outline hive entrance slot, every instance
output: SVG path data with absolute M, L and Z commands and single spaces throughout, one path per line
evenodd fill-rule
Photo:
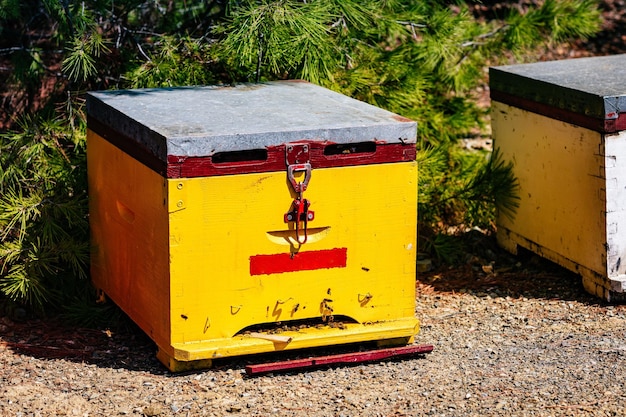
M 353 154 L 372 153 L 376 152 L 376 142 L 358 142 L 360 143 L 337 144 L 327 145 L 324 149 L 324 155 L 328 156 L 333 155 L 348 155 Z
M 295 331 L 304 330 L 308 328 L 321 328 L 325 327 L 338 328 L 342 328 L 349 324 L 357 324 L 358 322 L 350 317 L 342 315 L 334 315 L 332 321 L 328 320 L 325 321 L 320 317 L 306 319 L 277 322 L 261 323 L 248 326 L 236 333 L 236 335 L 246 335 L 252 333 L 259 333 L 278 334 L 285 331 Z
M 252 150 L 247 150 L 224 152 L 219 152 L 214 154 L 211 159 L 213 163 L 217 164 L 221 164 L 243 162 L 266 161 L 268 157 L 268 153 L 266 149 L 250 149 Z

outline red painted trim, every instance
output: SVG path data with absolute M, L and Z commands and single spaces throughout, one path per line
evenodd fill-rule
M 212 156 L 190 157 L 186 156 L 168 155 L 166 160 L 159 158 L 148 149 L 138 144 L 134 139 L 124 136 L 109 126 L 106 126 L 92 117 L 88 117 L 88 125 L 90 129 L 129 155 L 166 178 L 187 178 L 269 172 L 286 171 L 285 150 L 285 145 L 266 147 L 267 158 L 263 160 L 253 160 L 231 161 L 223 163 L 215 162 Z M 374 142 L 373 151 L 335 154 L 325 154 L 326 147 L 338 145 L 330 141 L 317 141 L 307 140 L 296 143 L 307 143 L 310 149 L 309 154 L 312 169 L 413 161 L 416 159 L 416 143 L 396 143 L 390 144 L 378 141 Z M 351 144 L 343 144 L 347 149 Z
M 490 96 L 493 101 L 496 101 L 516 107 L 538 114 L 603 133 L 614 133 L 622 130 L 626 130 L 626 113 L 619 113 L 616 119 L 603 119 L 589 116 L 543 103 L 538 102 L 496 90 L 491 90 Z
M 345 268 L 347 261 L 347 248 L 333 248 L 335 249 L 301 252 L 292 255 L 285 253 L 266 255 L 256 255 L 250 257 L 250 275 L 265 275 L 310 270 L 337 268 Z
M 243 161 L 223 163 L 214 163 L 211 157 L 182 157 L 170 155 L 168 161 L 168 178 L 187 178 L 211 176 L 232 175 L 238 174 L 282 171 L 286 171 L 285 152 L 285 145 L 267 147 L 267 160 L 261 161 Z M 310 147 L 310 161 L 312 169 L 398 162 L 412 161 L 416 160 L 416 149 L 415 144 L 376 144 L 375 152 L 367 152 L 348 154 L 324 155 L 324 147 L 335 144 L 330 142 L 308 142 Z
M 247 375 L 252 376 L 272 372 L 295 370 L 320 367 L 335 364 L 349 364 L 375 361 L 432 352 L 434 345 L 411 345 L 395 348 L 390 348 L 361 352 L 356 352 L 294 360 L 252 365 L 247 365 L 245 369 Z
M 133 139 L 122 134 L 92 117 L 88 116 L 88 128 L 124 152 L 154 171 L 163 176 L 169 177 L 169 168 L 166 162 L 155 155 L 148 149 L 140 145 Z M 174 179 L 179 177 L 170 177 Z

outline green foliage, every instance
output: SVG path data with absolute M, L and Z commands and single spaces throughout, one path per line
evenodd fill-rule
M 77 280 L 86 279 L 88 262 L 88 226 L 86 212 L 87 204 L 84 150 L 84 135 L 81 129 L 72 130 L 62 119 L 27 119 L 21 126 L 21 130 L 0 135 L 0 235 L 0 291 L 12 299 L 37 307 L 60 300 L 72 292 Z
M 94 31 L 84 33 L 79 36 L 74 37 L 66 57 L 63 61 L 63 70 L 71 81 L 80 81 L 85 82 L 90 78 L 97 74 L 96 61 L 104 52 L 109 52 L 101 35 Z
M 216 78 L 209 69 L 210 60 L 206 60 L 210 53 L 209 47 L 206 43 L 187 37 L 180 39 L 168 36 L 163 36 L 158 40 L 159 54 L 154 60 L 147 60 L 126 73 L 128 87 L 139 88 L 145 88 L 166 87 L 188 85 L 207 85 L 216 83 Z
M 0 19 L 6 20 L 13 19 L 18 17 L 20 13 L 20 6 L 22 2 L 19 0 L 0 0 Z
M 111 303 L 95 303 L 96 293 L 86 286 L 80 286 L 85 290 L 83 293 L 69 297 L 65 297 L 63 309 L 60 316 L 63 320 L 76 326 L 86 328 L 110 328 L 113 326 L 117 327 L 124 324 L 125 320 L 129 320 L 124 315 L 121 310 Z
M 346 1 L 321 0 L 310 2 L 286 1 L 246 1 L 233 8 L 228 21 L 218 30 L 224 37 L 218 46 L 219 56 L 232 68 L 237 70 L 232 77 L 252 81 L 263 79 L 290 78 L 301 78 L 318 84 L 330 81 L 342 61 L 341 46 L 336 43 L 348 31 L 347 24 L 362 26 L 371 22 L 371 12 L 364 9 L 360 2 Z M 351 13 L 346 17 L 345 12 Z
M 592 0 L 546 0 L 540 8 L 534 9 L 523 15 L 516 9 L 506 20 L 507 25 L 502 29 L 502 38 L 505 46 L 513 51 L 517 51 L 532 48 L 545 41 L 558 42 L 571 38 L 585 38 L 594 34 L 598 29 L 599 10 L 597 8 L 597 2 Z
M 512 59 L 532 59 L 533 51 L 548 44 L 589 36 L 599 29 L 599 13 L 596 0 L 547 0 L 524 13 L 513 8 L 505 17 L 485 22 L 474 19 L 464 1 L 364 0 L 247 0 L 230 1 L 142 0 L 30 0 L 26 1 L 0 0 L 0 53 L 10 56 L 13 70 L 0 81 L 0 89 L 11 94 L 15 115 L 1 119 L 0 123 L 24 120 L 11 131 L 0 134 L 0 292 L 15 300 L 37 306 L 66 304 L 68 317 L 84 308 L 82 301 L 94 296 L 87 285 L 88 239 L 85 171 L 84 122 L 81 95 L 87 89 L 150 87 L 260 81 L 291 78 L 305 79 L 418 121 L 419 208 L 420 246 L 450 261 L 457 250 L 445 235 L 475 227 L 492 230 L 496 209 L 512 215 L 516 204 L 516 183 L 506 162 L 486 151 L 469 151 L 459 146 L 460 139 L 484 136 L 488 118 L 487 109 L 477 104 L 481 88 L 486 82 L 486 67 Z

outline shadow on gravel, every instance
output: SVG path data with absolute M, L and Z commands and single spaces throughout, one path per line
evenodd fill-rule
M 7 317 L 0 317 L 0 358 L 5 349 L 17 354 L 47 360 L 65 360 L 75 362 L 91 364 L 105 368 L 122 369 L 147 372 L 157 374 L 167 373 L 165 368 L 157 361 L 155 345 L 141 330 L 128 320 L 120 330 L 78 328 L 64 323 L 56 318 L 38 319 L 32 319 L 21 321 L 14 321 Z
M 30 357 L 45 360 L 62 360 L 93 365 L 102 368 L 121 369 L 146 373 L 168 377 L 183 377 L 192 374 L 207 373 L 226 370 L 243 371 L 247 365 L 258 364 L 348 353 L 371 351 L 377 349 L 374 342 L 287 351 L 220 359 L 214 361 L 213 368 L 186 372 L 172 373 L 156 360 L 156 346 L 140 329 L 129 323 L 128 328 L 120 332 L 112 332 L 108 330 L 85 329 L 66 326 L 57 320 L 31 320 L 20 322 L 15 322 L 5 317 L 0 317 L 0 356 L 7 365 L 19 365 L 24 358 Z M 285 375 L 302 373 L 317 369 L 356 367 L 360 363 L 341 363 L 335 364 L 314 366 L 308 369 L 292 370 L 276 372 Z M 423 359 L 427 353 L 418 353 L 409 356 L 387 358 L 367 363 L 394 362 L 412 359 Z M 6 359 L 3 350 L 8 350 L 13 357 Z
M 156 344 L 125 315 L 117 326 L 119 330 L 82 328 L 69 325 L 58 318 L 17 320 L 0 315 L 0 363 L 17 366 L 30 358 L 53 361 L 59 361 L 57 366 L 63 366 L 63 361 L 92 365 L 96 367 L 134 371 L 167 377 L 183 377 L 191 374 L 208 373 L 216 371 L 232 370 L 236 372 L 243 372 L 246 366 L 274 362 L 361 352 L 370 352 L 380 348 L 373 342 L 366 342 L 269 353 L 213 360 L 213 368 L 186 372 L 172 373 L 156 359 Z M 360 363 L 346 363 L 320 364 L 304 369 L 280 371 L 266 374 L 297 374 L 318 369 L 354 367 Z M 417 352 L 408 356 L 392 357 L 372 361 L 367 363 L 393 362 L 424 358 L 426 353 Z
M 479 232 L 470 232 L 459 237 L 459 246 L 465 249 L 465 262 L 454 266 L 440 266 L 431 271 L 418 274 L 418 284 L 430 287 L 433 291 L 443 293 L 457 293 L 470 292 L 478 296 L 549 299 L 557 299 L 595 305 L 606 305 L 604 301 L 590 295 L 583 289 L 581 277 L 555 264 L 521 248 L 516 256 L 510 254 L 499 247 L 494 236 L 489 236 Z

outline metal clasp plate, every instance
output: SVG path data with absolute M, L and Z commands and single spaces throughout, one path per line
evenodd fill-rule
M 298 164 L 310 163 L 310 148 L 309 144 L 305 143 L 292 143 L 286 145 L 285 152 L 286 164 L 287 166 L 291 165 Z

